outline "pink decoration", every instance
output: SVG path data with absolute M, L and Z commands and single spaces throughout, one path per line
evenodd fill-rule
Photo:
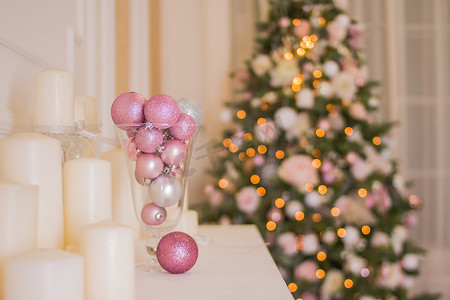
M 316 186 L 319 182 L 319 178 L 318 174 L 317 169 L 313 167 L 312 162 L 312 157 L 305 155 L 295 155 L 283 160 L 282 164 L 278 167 L 278 174 L 280 178 L 284 181 L 293 185 L 301 189 L 304 189 L 306 184 L 310 183 Z
M 301 23 L 294 28 L 294 34 L 301 38 L 310 34 L 310 25 L 308 21 L 306 20 L 301 20 Z
M 155 152 L 157 147 L 161 145 L 163 142 L 163 136 L 160 130 L 156 129 L 158 128 L 146 129 L 144 125 L 143 127 L 139 128 L 139 129 L 135 137 L 135 142 L 137 147 L 142 151 L 147 153 L 151 153 Z
M 137 181 L 142 185 L 148 184 L 147 180 L 153 179 L 159 176 L 163 169 L 164 165 L 160 157 L 154 154 L 143 154 L 138 157 L 136 163 L 135 176 Z
M 145 97 L 138 93 L 132 92 L 127 92 L 118 96 L 114 101 L 111 107 L 111 115 L 112 119 L 115 124 L 136 123 L 145 123 L 144 110 L 144 106 L 147 101 Z M 126 130 L 129 127 L 125 126 L 118 126 L 122 129 Z
M 175 140 L 170 140 L 166 141 L 163 145 L 164 149 L 162 153 L 161 152 L 161 157 L 162 161 L 170 166 L 174 165 L 178 165 L 181 162 L 183 162 L 186 156 L 186 145 L 180 141 L 173 139 Z
M 165 221 L 167 217 L 167 212 L 165 208 L 159 206 L 154 203 L 148 203 L 142 208 L 141 213 L 141 218 L 142 222 L 148 225 L 159 225 L 165 222 Z
M 136 161 L 139 156 L 141 153 L 137 148 L 134 138 L 129 138 L 131 139 L 128 139 L 125 147 L 126 153 L 128 158 L 133 161 Z
M 284 28 L 288 28 L 290 26 L 291 22 L 291 20 L 290 19 L 286 17 L 282 17 L 279 21 L 279 23 L 280 27 Z
M 176 122 L 180 114 L 178 104 L 174 98 L 168 95 L 164 94 L 157 94 L 149 99 L 144 108 L 144 112 L 146 120 L 152 123 L 156 127 L 160 129 L 165 129 L 173 126 Z
M 185 140 L 190 138 L 194 135 L 196 128 L 195 124 L 195 120 L 190 116 L 186 114 L 182 113 L 181 112 L 178 119 L 174 125 L 170 128 L 170 132 L 174 138 L 181 140 Z
M 180 274 L 190 270 L 196 263 L 198 256 L 198 247 L 194 239 L 186 233 L 180 232 L 171 232 L 163 237 L 158 244 L 157 249 L 157 258 L 162 268 L 171 273 Z
M 316 276 L 315 277 L 316 272 L 319 268 L 319 266 L 315 262 L 310 260 L 306 260 L 297 266 L 294 270 L 294 275 L 296 279 L 309 281 L 314 282 L 318 280 Z
M 245 213 L 247 214 L 251 214 L 255 212 L 259 205 L 260 201 L 260 197 L 257 195 L 256 188 L 252 186 L 248 186 L 243 188 L 237 193 L 236 194 L 236 198 L 237 206 L 240 211 Z

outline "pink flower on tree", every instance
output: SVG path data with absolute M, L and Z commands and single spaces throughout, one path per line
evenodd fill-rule
M 319 279 L 315 276 L 317 269 L 318 271 L 319 267 L 315 262 L 310 260 L 306 260 L 297 266 L 294 271 L 294 275 L 296 279 L 303 280 L 312 281 L 316 281 Z
M 284 160 L 278 169 L 278 174 L 280 178 L 284 181 L 293 185 L 299 188 L 300 190 L 304 190 L 306 184 L 310 183 L 314 185 L 318 184 L 319 180 L 317 169 L 313 167 L 312 162 L 312 157 L 305 155 L 294 155 Z
M 251 214 L 255 212 L 259 205 L 260 201 L 260 197 L 257 195 L 256 188 L 252 186 L 247 186 L 240 190 L 236 195 L 236 200 L 238 209 L 243 212 L 247 214 Z
M 305 20 L 301 20 L 301 23 L 294 28 L 294 34 L 301 38 L 310 34 L 310 27 L 311 27 L 309 22 Z

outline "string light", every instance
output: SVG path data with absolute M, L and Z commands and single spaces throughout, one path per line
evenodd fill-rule
M 301 211 L 297 211 L 295 214 L 295 219 L 298 221 L 302 221 L 304 218 L 304 213 Z
M 331 215 L 334 217 L 338 217 L 340 214 L 340 209 L 337 207 L 333 207 L 331 210 Z
M 276 224 L 274 221 L 268 221 L 266 224 L 266 228 L 268 231 L 272 231 L 275 230 L 277 225 Z
M 319 17 L 318 20 L 318 22 L 319 26 L 324 27 L 326 25 L 326 21 L 323 17 Z
M 270 106 L 266 103 L 262 103 L 260 107 L 260 108 L 262 111 L 266 111 L 269 107 Z
M 257 195 L 261 197 L 265 195 L 266 193 L 266 191 L 264 187 L 258 187 L 256 191 Z
M 284 54 L 284 58 L 289 61 L 293 59 L 293 54 L 291 52 L 287 52 Z
M 321 221 L 322 217 L 321 214 L 317 213 L 316 213 L 312 215 L 312 218 L 313 222 L 317 223 Z
M 314 35 L 310 35 L 310 37 L 311 41 L 315 42 L 319 39 L 318 38 L 317 36 L 313 34 Z
M 322 72 L 320 70 L 316 70 L 313 72 L 313 76 L 318 79 L 319 78 L 323 77 L 322 76 Z
M 332 112 L 336 109 L 335 108 L 333 104 L 327 104 L 326 106 L 326 110 L 331 113 Z
M 233 153 L 237 152 L 238 151 L 238 147 L 237 145 L 232 143 L 229 147 L 229 151 Z
M 255 154 L 255 150 L 252 148 L 248 148 L 246 151 L 246 153 L 248 157 L 253 157 Z
M 218 183 L 219 187 L 223 189 L 227 188 L 229 184 L 227 179 L 221 178 L 223 179 L 220 179 Z
M 304 56 L 306 52 L 303 48 L 298 48 L 296 51 L 299 56 Z
M 381 144 L 381 138 L 376 136 L 376 138 L 375 136 L 372 140 L 373 144 L 377 146 Z
M 299 76 L 295 76 L 292 81 L 292 84 L 299 85 L 301 85 L 303 83 L 303 79 Z
M 246 112 L 243 110 L 239 110 L 236 114 L 239 119 L 244 119 L 246 116 Z
M 346 279 L 344 282 L 344 286 L 347 288 L 351 288 L 353 285 L 353 281 L 350 279 Z
M 370 273 L 368 269 L 367 268 L 363 268 L 360 273 L 362 277 L 368 277 Z
M 351 127 L 347 127 L 344 129 L 344 133 L 348 136 L 351 136 L 353 133 L 353 129 Z
M 283 150 L 280 150 L 276 151 L 275 155 L 277 159 L 283 159 L 285 155 L 284 151 Z
M 265 154 L 267 151 L 267 147 L 264 145 L 259 145 L 257 149 L 260 154 Z
M 327 256 L 325 252 L 321 251 L 317 253 L 317 260 L 322 261 L 324 261 L 325 260 Z
M 314 80 L 313 83 L 313 87 L 316 88 L 316 89 L 320 87 L 321 83 L 319 80 Z
M 305 138 L 301 138 L 300 141 L 300 143 L 299 143 L 302 148 L 306 148 L 308 145 L 309 144 L 307 139 Z
M 360 188 L 358 191 L 358 195 L 362 198 L 366 197 L 367 195 L 367 190 L 363 188 Z
M 301 24 L 301 20 L 297 19 L 293 19 L 292 23 L 293 23 L 294 26 L 299 26 Z
M 257 124 L 260 126 L 262 126 L 266 124 L 266 119 L 261 117 L 261 119 L 260 117 L 257 121 Z
M 239 160 L 244 161 L 245 159 L 245 153 L 244 152 L 240 152 L 238 156 Z
M 316 131 L 316 136 L 322 138 L 320 137 L 324 137 L 325 133 L 325 132 L 322 128 L 318 128 Z
M 292 91 L 295 92 L 299 92 L 301 89 L 301 85 L 298 85 L 292 84 Z
M 321 151 L 317 149 L 314 149 L 312 152 L 312 156 L 316 158 L 320 158 L 321 154 Z
M 346 233 L 346 230 L 343 228 L 339 228 L 337 231 L 337 235 L 341 238 L 345 237 Z
M 362 226 L 361 230 L 364 235 L 368 235 L 369 234 L 371 230 L 369 226 L 367 225 L 363 225 L 365 226 Z
M 293 293 L 298 290 L 296 289 L 298 288 L 296 284 L 294 283 L 289 283 L 288 288 L 292 294 Z
M 228 146 L 229 148 L 232 142 L 232 140 L 228 138 L 227 138 L 225 139 L 224 139 L 223 143 L 224 147 L 228 148 Z
M 327 187 L 324 185 L 320 185 L 318 188 L 318 190 L 319 194 L 324 195 L 327 193 Z
M 278 198 L 274 201 L 276 202 L 274 203 L 277 208 L 281 208 L 284 207 L 285 203 L 284 199 L 280 198 Z
M 250 133 L 246 133 L 244 136 L 244 138 L 248 141 L 252 141 L 253 139 L 253 135 Z
M 256 185 L 257 184 L 260 182 L 260 177 L 258 175 L 254 174 L 255 175 L 252 175 L 250 179 L 251 183 Z
M 312 192 L 314 188 L 314 185 L 311 183 L 307 183 L 305 186 L 305 190 L 308 192 Z
M 319 280 L 320 279 L 324 278 L 325 274 L 325 271 L 321 269 L 318 269 L 316 272 L 316 276 Z
M 321 165 L 321 161 L 320 160 L 316 158 L 316 160 L 315 158 L 312 162 L 312 166 L 315 168 L 320 168 Z

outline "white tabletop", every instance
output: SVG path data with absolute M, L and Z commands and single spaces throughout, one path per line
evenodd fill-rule
M 186 273 L 182 274 L 157 273 L 151 272 L 136 271 L 136 300 L 147 300 L 154 299 L 163 300 L 180 299 L 187 300 L 191 299 L 200 300 L 204 299 L 225 300 L 237 299 L 241 300 L 252 299 L 263 299 L 292 300 L 293 298 L 280 274 L 257 229 L 254 225 L 241 225 L 221 226 L 210 225 L 199 227 L 199 236 L 210 238 L 210 243 L 206 245 L 199 244 L 199 256 L 196 265 Z

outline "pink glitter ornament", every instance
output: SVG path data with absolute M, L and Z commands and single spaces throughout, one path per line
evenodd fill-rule
M 186 114 L 182 113 L 181 113 L 176 123 L 170 128 L 170 132 L 174 138 L 181 140 L 185 140 L 190 138 L 194 135 L 196 128 L 195 124 L 195 120 L 190 116 Z
M 173 126 L 176 122 L 179 116 L 179 108 L 177 103 L 175 99 L 169 95 L 163 94 L 157 94 L 149 99 L 144 107 L 144 114 L 147 121 L 152 123 L 156 127 L 160 129 L 165 129 Z
M 145 123 L 144 110 L 144 106 L 147 101 L 145 97 L 138 93 L 134 92 L 127 92 L 120 95 L 116 98 L 112 104 L 111 109 L 111 115 L 112 119 L 115 124 L 136 123 Z M 121 129 L 126 130 L 130 127 L 127 126 L 119 126 Z
M 189 271 L 195 264 L 198 257 L 198 247 L 194 239 L 186 233 L 180 232 L 171 232 L 163 237 L 157 245 L 157 259 L 162 268 L 171 273 L 175 274 L 179 274 Z
M 173 139 L 175 140 L 170 140 L 166 141 L 163 145 L 164 149 L 162 153 L 161 154 L 161 158 L 163 162 L 171 166 L 173 165 L 177 165 L 181 162 L 183 162 L 186 156 L 186 145 L 180 141 Z
M 146 185 L 150 183 L 150 180 L 155 178 L 159 176 L 163 170 L 164 164 L 159 156 L 152 154 L 143 154 L 138 157 L 136 162 L 135 177 L 138 182 L 142 185 Z
M 146 129 L 144 125 L 143 127 L 139 128 L 139 129 L 135 137 L 134 137 L 136 145 L 140 150 L 146 153 L 152 153 L 156 151 L 157 147 L 161 145 L 163 142 L 163 136 L 161 132 L 161 131 L 156 128 Z
M 157 205 L 153 203 L 148 203 L 142 208 L 141 213 L 141 218 L 142 222 L 148 225 L 159 225 L 165 222 L 165 221 L 167 217 L 167 212 L 165 208 Z

